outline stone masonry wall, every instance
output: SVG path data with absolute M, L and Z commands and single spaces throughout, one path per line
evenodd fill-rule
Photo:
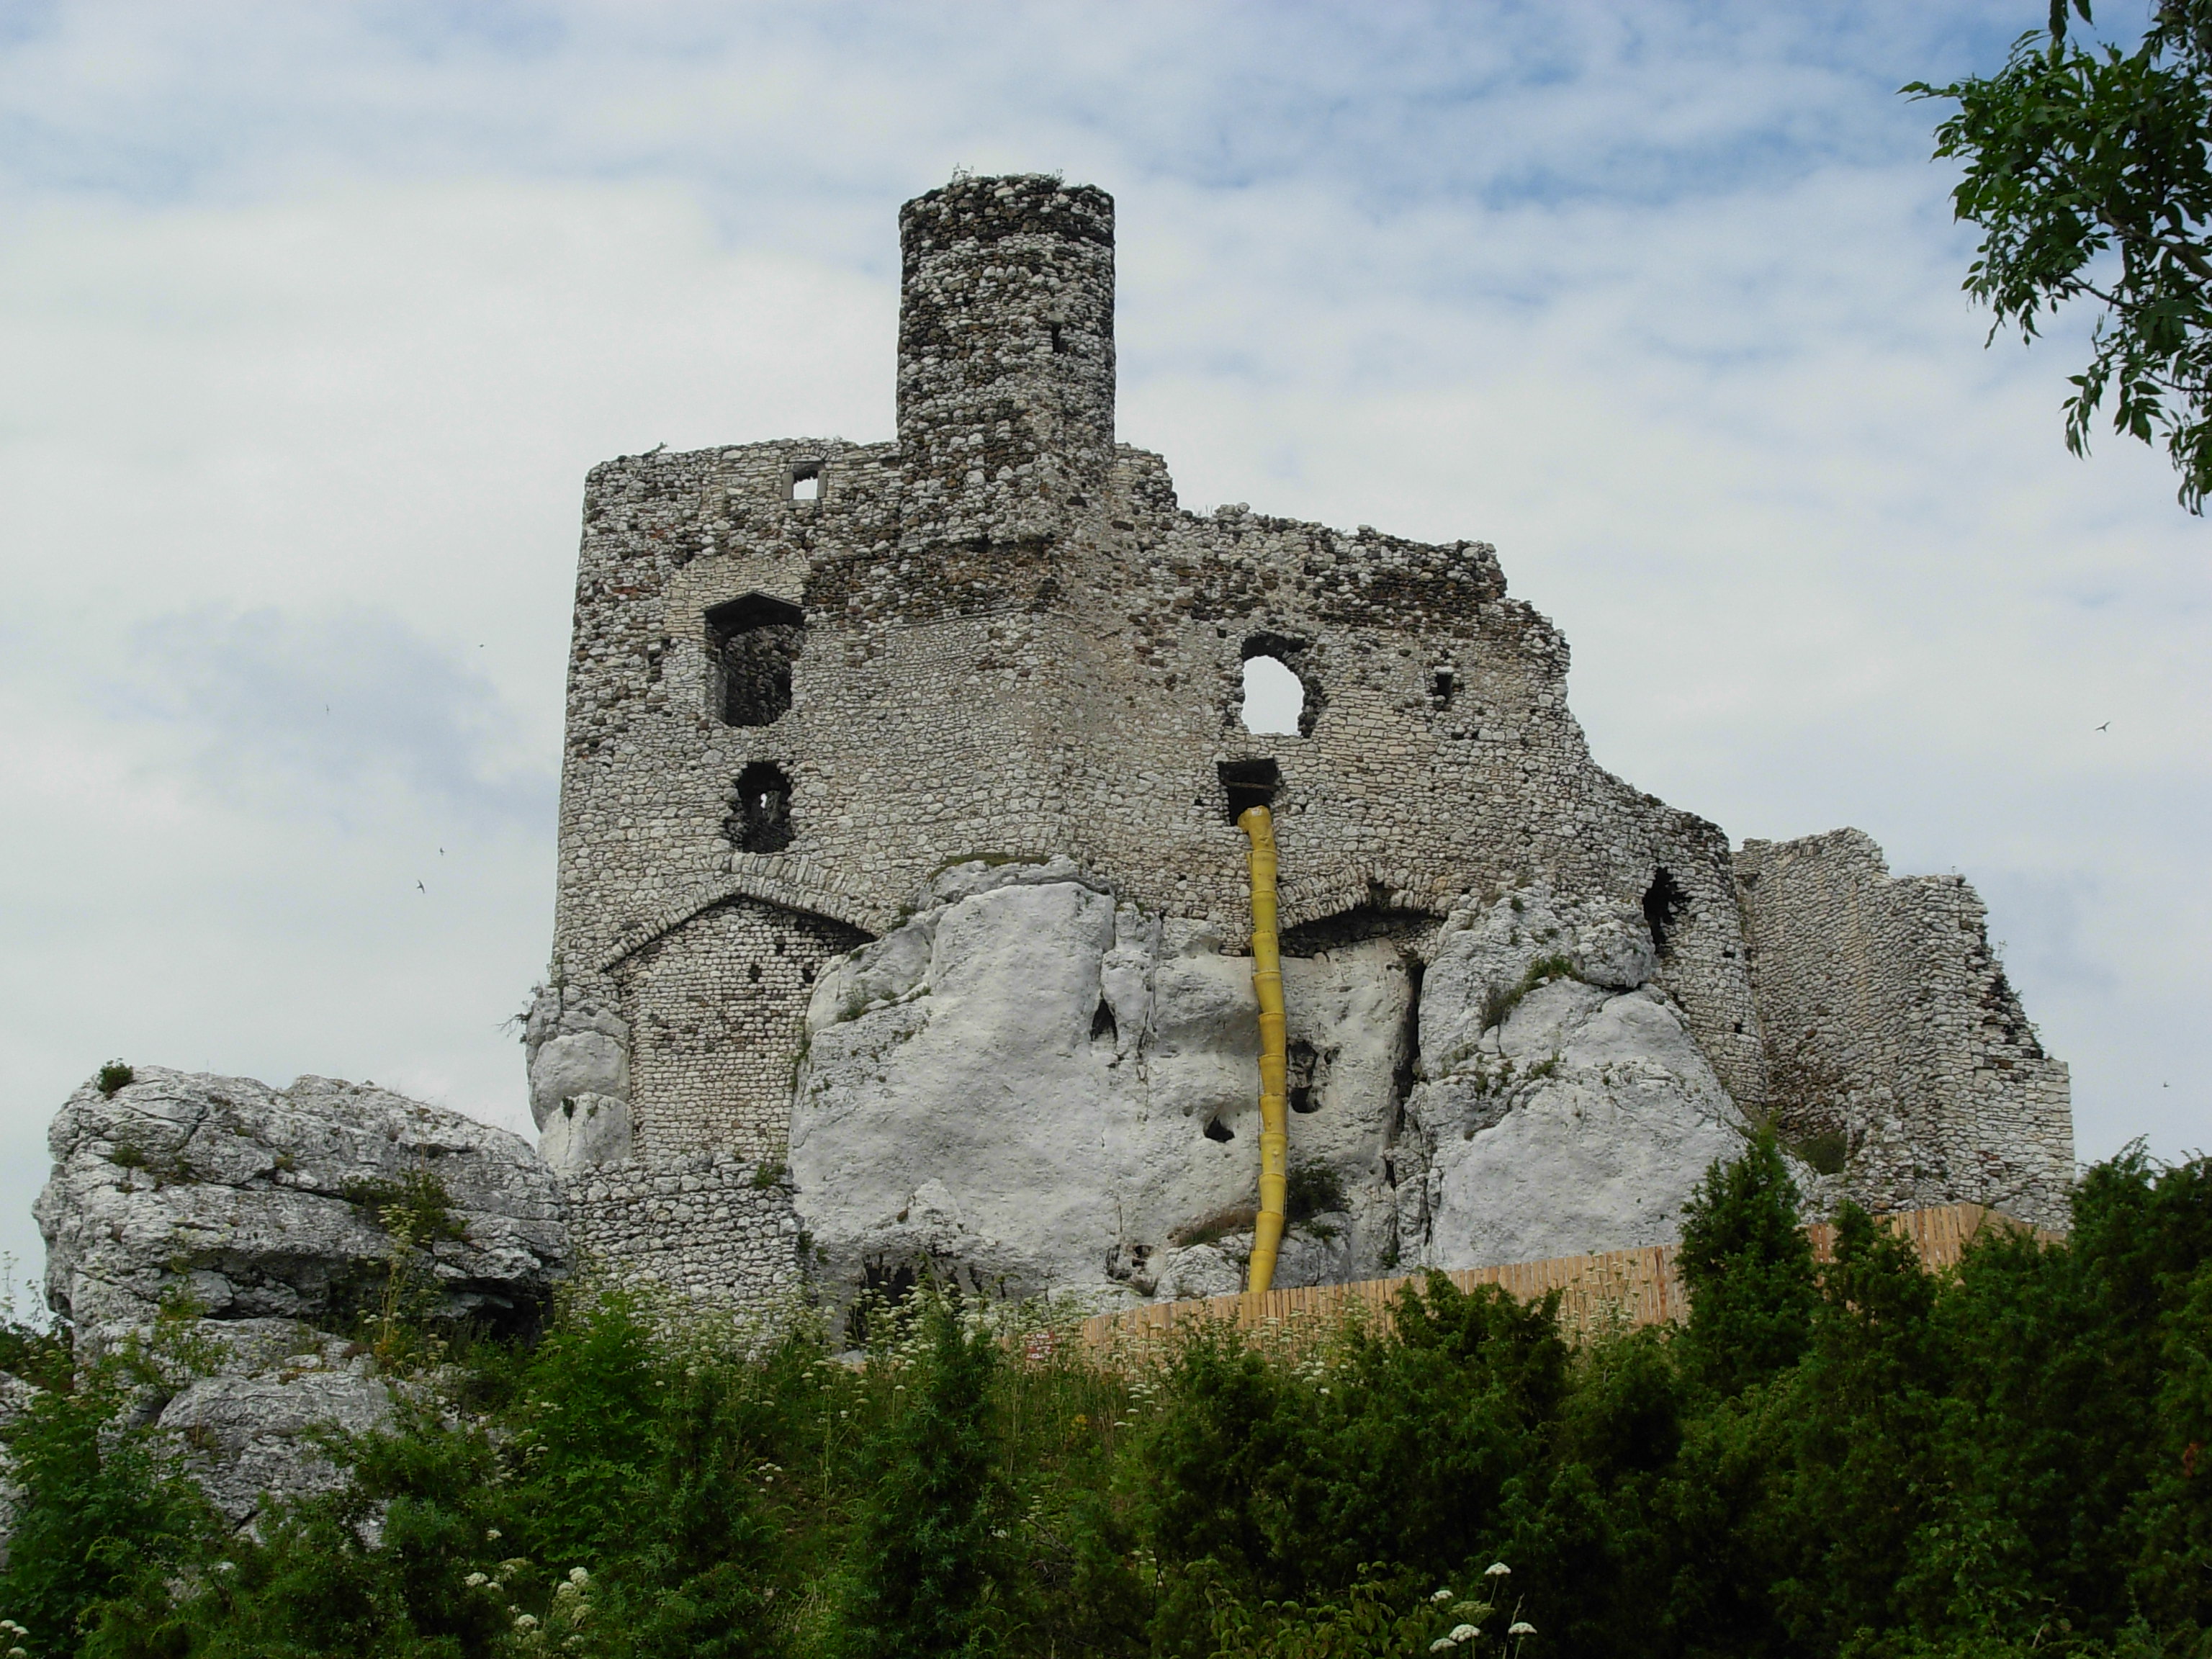
M 655 1164 L 624 1163 L 573 1175 L 566 1182 L 572 1248 L 587 1271 L 613 1269 L 627 1280 L 658 1288 L 684 1304 L 768 1321 L 787 1313 L 802 1291 L 799 1257 L 803 1237 L 788 1183 L 769 1170 L 726 1154 L 673 1158 Z
M 824 961 L 863 942 L 864 934 L 844 924 L 740 897 L 714 905 L 622 963 L 616 971 L 619 1006 L 631 1031 L 630 1099 L 637 1155 L 655 1161 L 679 1154 L 731 1153 L 754 1161 L 781 1161 L 787 1133 L 793 1066 L 815 975 Z
M 1956 876 L 1891 878 L 1877 846 L 1860 831 L 1845 830 L 1784 843 L 1747 842 L 1736 860 L 1757 997 L 1769 1046 L 1770 1105 L 1788 1133 L 1841 1134 L 1850 1149 L 1849 1182 L 1855 1195 L 1876 1207 L 1901 1209 L 1962 1200 L 1985 1204 L 2040 1225 L 2063 1226 L 2074 1165 L 2067 1068 L 2046 1054 L 1988 944 L 1984 907 L 1971 886 Z

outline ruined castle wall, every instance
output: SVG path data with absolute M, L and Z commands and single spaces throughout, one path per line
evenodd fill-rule
M 1770 1103 L 1785 1133 L 1842 1136 L 1850 1151 L 1850 1188 L 1862 1202 L 1888 1210 L 1964 1201 L 1984 1203 L 2040 1225 L 2063 1226 L 2074 1163 L 2066 1066 L 2045 1054 L 1988 943 L 1984 908 L 1970 885 L 1955 876 L 1893 878 L 1870 838 L 1850 829 L 1789 842 L 1748 842 L 1736 860 L 1757 998 L 1770 1050 Z
M 565 1181 L 571 1239 L 585 1269 L 617 1273 L 625 1283 L 641 1284 L 667 1295 L 675 1311 L 695 1306 L 770 1322 L 788 1316 L 800 1298 L 803 1236 L 788 1185 L 776 1173 L 726 1153 L 611 1165 L 583 1172 Z
M 1135 902 L 1211 921 L 1232 940 L 1249 933 L 1244 842 L 1228 815 L 1221 763 L 1273 759 L 1288 926 L 1368 908 L 1438 919 L 1464 897 L 1534 879 L 1638 902 L 1663 866 L 1681 892 L 1663 971 L 1729 1087 L 1754 1104 L 1763 1085 L 1724 837 L 1712 826 L 1633 791 L 1594 764 L 1565 701 L 1565 644 L 1541 616 L 1507 596 L 1493 552 L 1480 544 L 1429 545 L 1248 514 L 1182 512 L 1158 459 L 1125 449 L 1103 514 L 1054 549 L 913 551 L 895 537 L 896 476 L 878 451 L 811 444 L 641 459 L 593 475 L 563 805 L 562 956 L 571 979 L 585 984 L 684 921 L 686 896 L 713 903 L 718 879 L 763 867 L 731 839 L 732 789 L 747 764 L 771 761 L 790 777 L 791 857 L 840 877 L 848 902 L 830 913 L 877 933 L 933 870 L 965 857 L 1071 855 Z M 715 717 L 707 613 L 750 592 L 797 602 L 807 618 L 788 712 L 769 726 L 732 728 Z M 1243 662 L 1259 647 L 1282 656 L 1307 682 L 1314 719 L 1305 735 L 1253 736 L 1240 723 Z M 727 1131 L 725 1083 L 706 1073 L 690 1089 L 700 1122 L 680 1135 L 641 1097 L 646 1145 L 698 1147 Z M 781 500 L 797 456 L 821 460 L 823 500 L 806 505 Z M 807 909 L 808 896 L 761 882 L 756 896 Z M 706 995 L 698 966 L 685 969 L 685 997 Z
M 659 1162 L 680 1154 L 731 1153 L 753 1162 L 781 1161 L 787 1139 L 793 1065 L 814 979 L 824 961 L 861 943 L 865 935 L 843 924 L 742 897 L 716 904 L 623 962 L 615 972 L 619 1009 L 631 1032 L 630 1084 L 634 1140 L 640 1156 Z
M 1852 1078 L 1850 1117 L 1877 1201 L 2039 1202 L 2067 1158 L 2063 1070 L 2005 1033 L 2019 1008 L 1987 954 L 1972 895 L 1892 882 L 1847 858 L 1789 859 L 1790 877 L 1754 842 L 1745 892 L 1721 830 L 1632 788 L 1597 766 L 1566 703 L 1567 645 L 1549 622 L 1509 592 L 1493 550 L 1478 542 L 1431 544 L 1224 508 L 1186 512 L 1161 458 L 1113 441 L 1112 204 L 1099 192 L 1037 179 L 955 181 L 902 215 L 898 442 L 793 440 L 608 462 L 587 481 L 563 772 L 556 960 L 566 985 L 620 1006 L 630 1024 L 635 1145 L 647 1164 L 714 1152 L 780 1158 L 810 964 L 891 926 L 932 873 L 963 859 L 1066 856 L 1124 899 L 1243 941 L 1249 930 L 1244 839 L 1231 823 L 1222 767 L 1273 762 L 1285 927 L 1385 930 L 1418 951 L 1437 921 L 1472 899 L 1532 884 L 1644 907 L 1664 939 L 1658 977 L 1736 1102 L 1760 1112 L 1778 1066 L 1793 1121 L 1818 1129 L 1806 1078 Z M 788 706 L 758 725 L 727 724 L 715 618 L 764 605 L 793 641 Z M 1310 720 L 1299 735 L 1254 736 L 1240 724 L 1243 662 L 1278 655 L 1307 685 Z M 732 805 L 738 776 L 769 765 L 788 782 L 787 845 L 749 848 Z

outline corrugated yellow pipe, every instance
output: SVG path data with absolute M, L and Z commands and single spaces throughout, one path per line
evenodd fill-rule
M 1287 1156 L 1286 1033 L 1279 947 L 1277 889 L 1278 860 L 1269 808 L 1256 805 L 1240 813 L 1237 823 L 1249 836 L 1255 989 L 1258 999 L 1261 1039 L 1261 1147 L 1260 1200 L 1247 1287 L 1255 1293 L 1269 1291 L 1285 1224 Z

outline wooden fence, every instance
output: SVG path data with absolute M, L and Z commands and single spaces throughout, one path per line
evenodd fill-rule
M 1658 1246 L 1450 1272 L 1445 1276 L 1461 1291 L 1496 1284 L 1525 1302 L 1559 1291 L 1561 1320 L 1578 1332 L 1662 1323 L 1684 1317 L 1688 1305 L 1674 1263 L 1676 1245 Z M 1081 1342 L 1093 1352 L 1144 1349 L 1197 1323 L 1222 1322 L 1242 1329 L 1316 1332 L 1350 1317 L 1387 1322 L 1389 1304 L 1401 1289 L 1426 1279 L 1416 1275 L 1149 1304 L 1087 1320 L 1081 1328 Z M 1985 1224 L 2020 1229 L 2024 1224 L 1983 1206 L 1965 1204 L 1892 1214 L 1882 1224 L 1910 1240 L 1929 1270 L 1954 1265 L 1967 1242 Z M 1834 1227 L 1820 1223 L 1808 1229 L 1817 1260 L 1830 1259 Z M 2060 1236 L 2036 1229 L 2046 1241 Z

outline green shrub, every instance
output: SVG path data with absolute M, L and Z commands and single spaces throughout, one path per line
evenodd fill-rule
M 304 1659 L 312 1656 L 847 1659 L 848 1655 L 975 1653 L 1066 1659 L 1482 1652 L 1515 1616 L 1533 1626 L 1515 1659 L 1936 1659 L 1939 1655 L 2203 1656 L 2212 1611 L 2212 1163 L 2158 1166 L 2135 1150 L 2088 1172 L 2064 1244 L 1993 1226 L 1941 1275 L 1868 1216 L 1846 1209 L 1831 1264 L 1812 1261 L 1778 1148 L 1764 1137 L 1701 1183 L 1680 1253 L 1692 1310 L 1685 1327 L 1565 1336 L 1555 1308 L 1428 1276 L 1401 1297 L 1389 1332 L 1350 1326 L 1296 1342 L 1212 1326 L 1116 1368 L 1018 1321 L 1000 1328 L 927 1289 L 873 1321 L 865 1364 L 802 1327 L 769 1346 L 621 1293 L 573 1291 L 538 1334 L 464 1345 L 409 1389 L 392 1431 L 337 1446 L 343 1490 L 270 1508 L 252 1537 L 228 1534 L 137 1425 L 155 1402 L 116 1362 L 76 1376 L 58 1334 L 0 1328 L 0 1360 L 48 1389 L 10 1432 L 22 1507 L 0 1595 L 27 1652 L 106 1659 Z
M 129 1086 L 136 1080 L 132 1066 L 118 1059 L 103 1065 L 97 1074 L 96 1085 L 104 1096 L 111 1097 L 123 1088 Z

